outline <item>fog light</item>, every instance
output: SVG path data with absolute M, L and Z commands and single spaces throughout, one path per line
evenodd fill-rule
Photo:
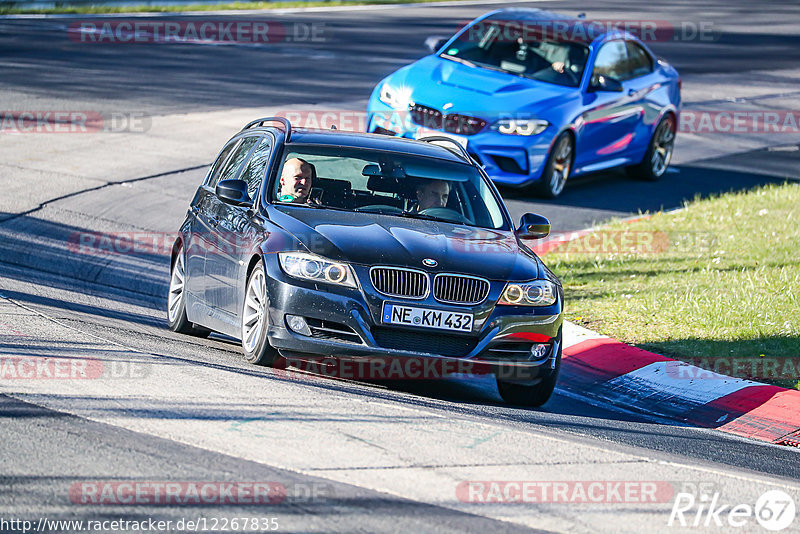
M 547 354 L 549 346 L 546 344 L 533 344 L 531 348 L 531 354 L 533 359 L 536 360 L 543 358 Z
M 293 331 L 299 334 L 306 336 L 311 336 L 311 332 L 309 327 L 306 321 L 303 317 L 299 316 L 291 315 L 287 315 L 286 318 L 288 327 Z

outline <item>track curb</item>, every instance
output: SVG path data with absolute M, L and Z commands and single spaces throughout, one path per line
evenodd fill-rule
M 800 447 L 800 391 L 794 390 L 721 374 L 635 347 L 565 320 L 562 368 L 570 375 L 570 382 L 559 386 L 586 397 L 624 407 L 628 410 L 654 415 L 687 425 L 714 429 L 742 437 L 776 444 Z M 563 244 L 600 230 L 602 226 L 554 236 L 534 249 L 541 256 Z M 649 218 L 650 214 L 641 214 L 622 220 L 627 223 Z

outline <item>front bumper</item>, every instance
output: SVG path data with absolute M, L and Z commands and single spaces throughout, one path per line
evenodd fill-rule
M 270 255 L 265 259 L 270 307 L 269 342 L 286 358 L 293 359 L 329 357 L 372 360 L 395 358 L 399 359 L 436 360 L 454 372 L 509 372 L 516 378 L 534 378 L 546 376 L 555 371 L 560 353 L 563 294 L 553 306 L 538 308 L 494 305 L 505 283 L 492 281 L 489 296 L 482 304 L 474 306 L 456 306 L 439 303 L 430 296 L 424 300 L 405 300 L 381 296 L 370 285 L 367 266 L 353 265 L 361 287 L 353 289 L 302 281 L 287 276 L 279 267 L 276 255 Z M 433 329 L 389 325 L 382 323 L 381 314 L 383 301 L 420 307 L 474 314 L 473 332 L 465 334 Z M 312 335 L 299 334 L 287 327 L 287 315 L 297 315 L 306 319 Z
M 496 183 L 512 186 L 526 186 L 540 179 L 552 144 L 558 132 L 552 124 L 542 132 L 534 136 L 504 135 L 485 127 L 478 133 L 468 136 L 461 136 L 467 143 L 467 150 Z M 395 110 L 374 98 L 370 103 L 367 112 L 367 132 L 383 134 L 415 139 L 422 127 L 412 121 L 409 112 Z M 430 131 L 430 135 L 441 135 L 458 137 L 454 134 L 438 131 Z

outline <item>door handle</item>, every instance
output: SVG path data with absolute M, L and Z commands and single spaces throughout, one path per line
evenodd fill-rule
M 634 89 L 629 89 L 628 92 L 628 96 L 632 96 L 638 92 Z

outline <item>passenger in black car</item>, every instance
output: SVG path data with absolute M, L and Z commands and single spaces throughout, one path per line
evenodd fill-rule
M 422 211 L 426 209 L 440 207 L 446 207 L 450 192 L 450 186 L 449 182 L 441 180 L 426 180 L 417 187 L 416 191 L 418 206 L 417 210 Z

